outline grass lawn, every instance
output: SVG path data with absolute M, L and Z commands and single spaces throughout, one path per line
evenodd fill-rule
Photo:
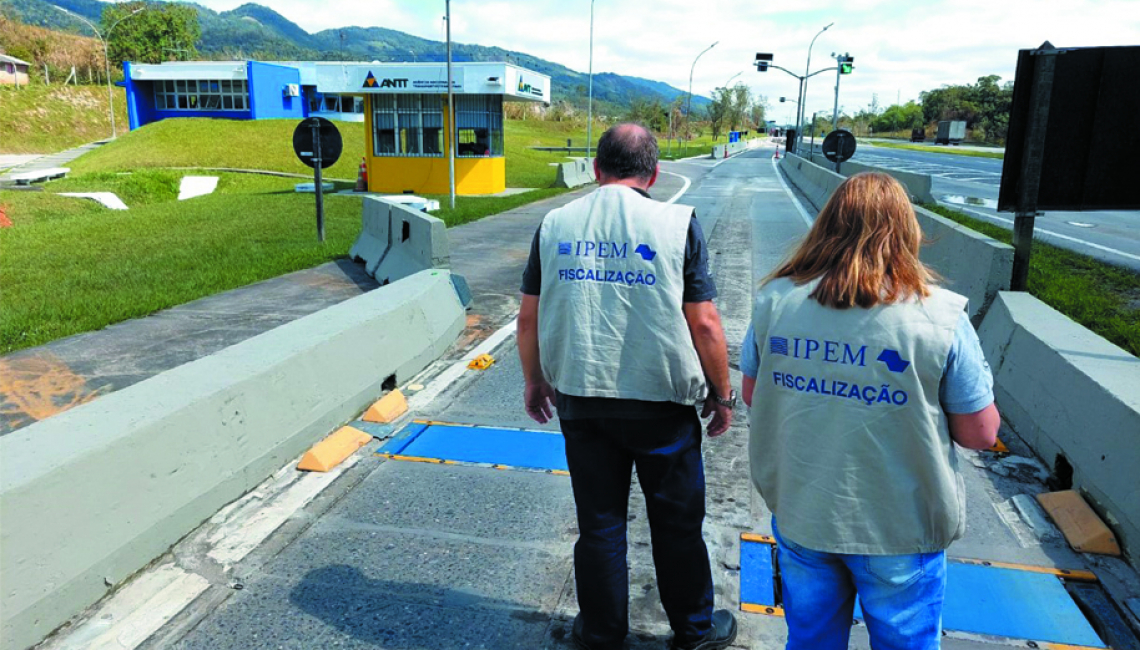
M 74 174 L 129 171 L 145 168 L 211 167 L 264 170 L 311 175 L 312 170 L 297 159 L 292 147 L 292 134 L 298 120 L 261 120 L 245 121 L 203 118 L 179 118 L 148 124 L 73 161 L 69 166 Z M 325 170 L 325 175 L 334 178 L 355 179 L 364 150 L 364 124 L 339 122 L 335 124 L 342 135 L 343 149 L 338 162 Z
M 5 278 L 0 296 L 0 355 L 141 316 L 192 300 L 346 256 L 360 231 L 360 197 L 326 195 L 326 243 L 316 242 L 313 196 L 293 192 L 298 179 L 221 172 L 216 193 L 182 202 L 175 201 L 181 177 L 198 173 L 174 167 L 248 168 L 303 173 L 310 171 L 295 160 L 291 145 L 292 121 L 237 121 L 182 119 L 149 125 L 75 160 L 70 177 L 42 185 L 43 191 L 4 191 L 0 199 L 13 226 L 0 229 L 0 277 Z M 508 186 L 540 189 L 504 197 L 458 197 L 456 209 L 447 209 L 447 196 L 435 196 L 445 208 L 432 214 L 451 227 L 567 191 L 550 187 L 556 174 L 549 163 L 567 159 L 561 155 L 530 151 L 525 142 L 562 137 L 546 123 L 522 124 L 507 124 Z M 362 124 L 340 124 L 346 150 L 328 176 L 354 179 L 364 141 Z M 111 211 L 90 200 L 58 196 L 59 192 L 112 191 L 130 207 L 127 211 Z
M 0 85 L 0 153 L 20 154 L 52 153 L 110 137 L 107 86 L 88 85 L 84 86 L 38 85 L 16 87 Z M 120 134 L 126 133 L 128 126 L 126 111 L 125 92 L 122 88 L 113 87 L 117 127 Z
M 878 141 L 876 141 L 870 144 L 879 147 L 910 150 L 964 156 L 1000 159 L 1004 159 L 1004 153 L 996 151 L 978 151 L 966 149 L 962 149 L 951 146 L 927 146 L 923 145 Z
M 1070 318 L 1136 356 L 1140 356 L 1140 274 L 1098 261 L 1093 258 L 1034 240 L 1028 282 L 1029 293 Z M 924 207 L 1004 243 L 1012 243 L 1012 231 L 974 218 L 955 210 L 926 203 Z

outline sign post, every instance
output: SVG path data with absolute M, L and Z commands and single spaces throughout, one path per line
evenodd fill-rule
M 342 151 L 342 140 L 339 132 L 329 120 L 319 117 L 310 117 L 300 122 L 294 130 L 293 139 L 294 150 L 300 161 L 314 169 L 314 189 L 316 196 L 316 212 L 318 239 L 322 243 L 325 239 L 322 170 L 336 163 Z
M 1015 213 L 1013 233 L 1014 260 L 1010 287 L 1012 291 L 1026 291 L 1040 184 L 1056 60 L 1058 52 L 1047 40 L 1039 49 L 1032 52 L 1034 59 L 1034 72 L 1030 94 L 1030 106 L 1025 135 L 1017 204 Z
M 841 163 L 851 158 L 855 153 L 857 146 L 855 136 L 847 130 L 839 129 L 833 131 L 827 135 L 821 146 L 824 156 L 830 161 L 835 162 L 835 172 L 840 174 Z

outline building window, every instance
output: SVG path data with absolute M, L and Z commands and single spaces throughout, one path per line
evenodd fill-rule
M 362 97 L 347 95 L 325 94 L 315 93 L 309 97 L 309 113 L 347 113 L 364 114 L 364 102 Z
M 249 111 L 248 88 L 246 80 L 164 80 L 153 82 L 155 106 L 158 110 L 211 111 Z
M 460 157 L 475 157 L 500 156 L 504 154 L 502 119 L 502 95 L 455 95 L 454 99 L 456 115 L 457 143 L 456 155 Z
M 443 156 L 443 103 L 439 95 L 401 94 L 373 95 L 374 155 L 379 156 L 434 157 Z

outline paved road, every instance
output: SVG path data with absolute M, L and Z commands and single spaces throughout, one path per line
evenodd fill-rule
M 577 533 L 568 476 L 461 464 L 420 463 L 377 456 L 375 443 L 356 455 L 322 494 L 297 511 L 285 510 L 271 483 L 330 481 L 315 475 L 296 477 L 289 468 L 245 500 L 216 517 L 172 550 L 174 564 L 209 581 L 209 587 L 141 647 L 222 650 L 230 648 L 545 649 L 569 649 L 569 624 L 576 612 L 571 549 Z M 680 202 L 694 205 L 706 232 L 737 385 L 740 340 L 748 323 L 753 287 L 806 231 L 811 218 L 797 205 L 770 159 L 771 151 L 759 149 L 715 165 L 705 160 L 668 164 L 658 199 L 688 187 Z M 454 268 L 468 277 L 478 301 L 474 326 L 508 335 L 492 350 L 497 362 L 484 372 L 467 371 L 450 383 L 440 365 L 411 382 L 413 416 L 429 420 L 556 431 L 556 422 L 538 428 L 522 412 L 522 374 L 510 325 L 528 243 L 549 202 L 451 230 L 452 250 L 470 253 L 453 257 Z M 737 649 L 782 648 L 786 629 L 780 617 L 740 612 L 741 533 L 770 533 L 770 515 L 748 480 L 747 415 L 741 406 L 730 432 L 703 445 L 709 494 L 705 534 L 713 564 L 717 606 L 736 610 L 742 626 Z M 961 453 L 970 517 L 966 536 L 950 550 L 954 556 L 1077 569 L 1099 561 L 1075 554 L 1056 538 L 1038 537 L 1009 504 L 1011 496 L 1041 491 L 1044 469 L 1027 458 L 1001 462 L 993 454 Z M 644 506 L 635 481 L 630 503 L 631 633 L 628 650 L 663 648 L 669 630 L 659 604 Z M 89 641 L 112 624 L 131 627 L 114 616 L 99 610 L 73 634 Z M 949 635 L 943 647 L 954 650 L 1007 648 L 1010 642 Z M 250 536 L 276 515 L 284 522 L 260 544 Z M 144 606 L 161 613 L 172 597 L 158 593 Z M 141 615 L 131 633 L 136 637 L 161 614 Z M 869 647 L 864 627 L 855 627 L 854 648 Z M 48 645 L 46 650 L 70 647 L 63 642 Z M 1007 442 L 1018 452 L 1018 442 L 1006 433 Z M 248 555 L 231 551 L 249 546 Z
M 0 155 L 0 171 L 10 167 L 0 178 L 0 182 L 6 181 L 8 176 L 12 174 L 66 166 L 72 161 L 84 154 L 107 143 L 107 139 L 90 143 L 68 150 L 51 154 L 45 154 L 30 156 Z
M 996 212 L 996 203 L 1001 180 L 1002 160 L 902 150 L 862 144 L 852 160 L 870 165 L 932 175 L 933 192 L 940 203 L 1004 227 L 1012 228 L 1012 214 Z M 1044 241 L 1089 255 L 1110 263 L 1140 271 L 1140 211 L 1059 212 L 1044 212 L 1035 223 L 1035 236 Z

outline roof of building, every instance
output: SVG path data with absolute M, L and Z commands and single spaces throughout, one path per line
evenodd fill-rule
M 30 66 L 31 64 L 23 60 L 0 53 L 0 62 L 14 63 L 20 65 L 26 65 Z

